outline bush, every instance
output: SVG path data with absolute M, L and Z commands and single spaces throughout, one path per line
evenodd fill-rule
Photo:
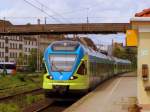
M 1 103 L 0 106 L 0 112 L 20 112 L 20 108 L 15 104 L 7 104 Z
M 27 104 L 29 104 L 29 105 L 38 101 L 44 99 L 44 95 L 39 95 L 33 96 L 31 95 L 27 95 L 26 102 L 27 100 Z
M 17 75 L 17 77 L 21 82 L 25 82 L 26 80 L 25 79 L 25 75 Z

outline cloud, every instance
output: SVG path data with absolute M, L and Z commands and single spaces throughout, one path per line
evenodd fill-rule
M 146 8 L 150 8 L 150 0 L 37 0 L 40 2 L 47 6 L 48 7 L 45 7 L 37 3 L 36 0 L 26 0 L 41 8 L 51 15 L 55 18 L 61 20 L 64 24 L 64 22 L 69 23 L 71 22 L 76 23 L 81 23 L 86 22 L 87 16 L 89 17 L 89 21 L 94 23 L 95 22 L 102 22 L 100 23 L 109 22 L 129 22 L 130 18 L 134 16 L 135 13 L 141 11 Z M 47 15 L 36 9 L 22 0 L 1 0 L 0 9 L 0 18 L 3 19 L 3 17 L 7 17 L 5 18 L 9 20 L 14 24 L 15 24 L 37 23 L 37 18 L 40 18 L 43 23 L 44 21 L 44 17 L 47 16 Z M 117 41 L 121 42 L 125 42 L 125 35 L 123 34 L 121 35 L 90 35 L 95 42 L 99 42 L 95 40 L 99 40 L 103 43 L 105 42 L 109 44 L 111 43 L 111 39 L 113 38 Z M 54 21 L 51 17 L 47 17 L 47 23 L 59 23 L 58 21 Z
M 38 0 L 39 1 L 51 9 L 42 6 L 36 2 L 36 0 L 27 0 L 30 2 L 39 7 L 43 9 L 50 14 L 64 22 L 70 22 L 68 21 L 77 22 L 86 22 L 86 17 L 89 16 L 90 21 L 93 22 L 129 22 L 129 19 L 134 16 L 135 13 L 150 7 L 150 1 L 148 0 L 100 0 Z M 4 0 L 6 1 L 1 1 L 0 7 L 0 16 L 1 18 L 5 16 L 6 17 L 42 17 L 47 16 L 47 15 L 41 12 L 28 4 L 22 0 L 10 0 Z M 14 18 L 13 19 L 9 18 L 15 23 L 19 21 L 24 23 L 27 19 L 27 18 L 23 21 L 23 18 L 17 18 L 15 22 Z M 53 22 L 58 22 L 56 21 L 55 21 L 49 17 L 48 18 L 48 22 L 52 23 Z M 37 18 L 30 18 L 29 20 L 32 22 L 36 21 Z M 66 12 L 71 12 L 69 13 L 64 13 Z M 56 13 L 53 12 L 58 12 Z

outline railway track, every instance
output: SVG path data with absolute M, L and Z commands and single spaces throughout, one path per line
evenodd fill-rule
M 45 99 L 47 100 L 42 100 L 33 104 L 30 105 L 25 108 L 24 108 L 22 112 L 40 112 L 51 105 L 52 104 L 55 102 L 52 100 Z
M 58 101 L 60 102 L 50 99 L 44 99 L 46 100 L 42 100 L 33 104 L 29 105 L 21 111 L 24 112 L 61 112 L 67 108 L 75 102 L 76 101 L 70 102 L 72 101 L 64 101 L 66 100 L 62 101 Z
M 35 95 L 33 94 L 38 94 L 43 93 L 43 92 L 42 88 L 39 88 L 29 91 L 24 92 L 16 94 L 10 96 L 0 97 L 0 102 L 5 100 L 9 100 L 14 97 L 21 95 L 31 94 Z

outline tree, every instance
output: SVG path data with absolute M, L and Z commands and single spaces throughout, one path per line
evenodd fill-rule
M 31 49 L 31 51 L 29 57 L 29 66 L 31 67 L 32 71 L 35 71 L 37 67 L 37 49 Z M 39 51 L 40 57 L 39 58 L 42 65 L 42 61 L 43 55 L 42 57 L 42 52 Z
M 23 65 L 24 61 L 24 57 L 23 53 L 19 53 L 19 57 L 17 59 L 17 64 L 19 65 Z
M 29 58 L 29 66 L 31 67 L 32 71 L 35 71 L 37 66 L 37 50 L 35 49 L 31 49 L 31 50 L 28 60 Z
M 134 68 L 137 68 L 137 48 L 135 47 L 128 47 L 126 48 L 125 49 L 125 59 L 127 59 L 131 61 Z
M 115 45 L 113 49 L 113 56 L 123 59 L 127 59 L 131 61 L 132 62 L 132 66 L 135 68 L 137 68 L 137 48 L 135 47 L 124 47 L 119 45 Z

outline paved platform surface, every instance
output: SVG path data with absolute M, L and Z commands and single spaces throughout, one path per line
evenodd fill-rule
M 126 73 L 120 76 L 118 76 L 105 82 L 101 84 L 96 89 L 85 96 L 78 101 L 63 112 L 128 112 L 128 108 L 135 100 L 137 96 L 137 86 L 136 82 L 137 80 L 136 73 L 132 72 L 133 73 Z

